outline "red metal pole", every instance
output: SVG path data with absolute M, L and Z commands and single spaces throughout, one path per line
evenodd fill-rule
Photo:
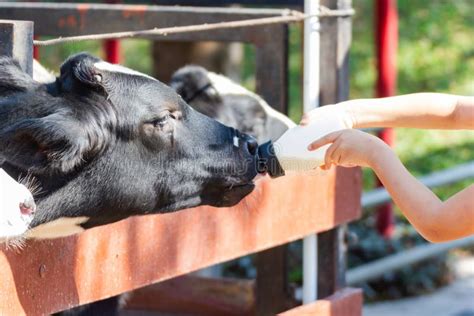
M 108 62 L 113 63 L 115 64 L 120 63 L 120 42 L 117 40 L 105 40 L 103 46 L 104 51 L 105 49 L 105 57 Z
M 398 25 L 397 4 L 396 0 L 375 0 L 376 39 L 377 69 L 376 97 L 385 97 L 395 95 L 397 75 L 396 62 L 398 39 Z M 386 238 L 390 238 L 394 230 L 394 219 L 392 205 L 390 202 L 379 207 L 377 211 L 377 231 Z M 393 129 L 384 129 L 377 135 L 383 140 L 392 147 L 395 141 L 395 134 Z M 377 186 L 381 186 L 380 180 Z
M 33 58 L 37 60 L 39 60 L 40 56 L 39 51 L 39 47 L 37 46 L 33 46 Z M 34 36 L 34 39 L 36 40 L 39 38 L 36 36 Z
M 34 44 L 33 49 L 33 57 L 35 60 L 39 60 L 40 56 L 39 50 L 39 46 L 35 46 Z M 39 39 L 38 36 L 34 36 L 34 40 L 38 40 Z M 30 2 L 37 2 L 37 0 L 33 0 Z
M 120 44 L 119 40 L 105 40 L 103 44 L 103 49 L 105 52 L 105 58 L 108 62 L 116 64 L 120 63 L 121 59 L 120 48 Z M 111 4 L 120 2 L 120 0 L 107 0 L 104 2 Z

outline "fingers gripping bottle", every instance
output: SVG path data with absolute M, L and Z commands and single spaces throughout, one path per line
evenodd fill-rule
M 285 171 L 293 171 L 302 172 L 314 169 L 324 164 L 324 160 L 327 149 L 331 144 L 326 145 L 313 151 L 309 151 L 308 147 L 313 141 L 330 133 L 347 128 L 341 120 L 335 120 L 331 119 L 327 120 L 319 120 L 304 126 L 297 125 L 286 132 L 274 143 L 270 141 L 259 146 L 258 153 L 259 159 L 258 168 L 259 173 L 267 173 L 274 178 L 285 175 Z

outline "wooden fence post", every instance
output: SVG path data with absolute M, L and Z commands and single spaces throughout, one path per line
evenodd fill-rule
M 33 49 L 33 22 L 29 21 L 0 20 L 0 56 L 9 56 L 14 58 L 19 62 L 22 69 L 29 74 L 32 75 Z
M 288 114 L 288 25 L 271 25 L 264 28 L 267 34 L 272 34 L 273 36 L 263 36 L 255 45 L 256 67 L 256 92 L 264 98 L 272 107 L 281 112 Z M 256 311 L 259 316 L 274 315 L 287 309 L 295 305 L 294 299 L 289 289 L 287 270 L 287 244 L 274 247 L 258 253 L 256 257 L 257 276 L 256 277 Z
M 324 105 L 339 102 L 345 100 L 349 97 L 349 72 L 348 57 L 351 40 L 351 17 L 339 17 L 335 18 L 321 19 L 320 86 L 320 104 Z M 318 273 L 319 277 L 318 284 L 318 298 L 325 298 L 344 286 L 345 282 L 345 257 L 346 247 L 344 241 L 344 227 L 340 226 L 318 235 Z M 351 0 L 321 0 L 321 4 L 331 9 L 346 9 L 351 8 Z M 338 177 L 342 175 L 338 169 Z M 341 191 L 338 195 L 342 195 Z

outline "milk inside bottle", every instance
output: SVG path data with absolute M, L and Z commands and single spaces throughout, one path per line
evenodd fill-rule
M 323 136 L 332 132 L 347 128 L 341 120 L 327 119 L 329 120 L 318 120 L 308 125 L 302 126 L 298 125 L 290 129 L 281 136 L 275 143 L 269 142 L 265 143 L 260 146 L 258 151 L 259 157 L 259 163 L 258 167 L 260 173 L 267 173 L 272 177 L 284 176 L 285 171 L 293 171 L 302 172 L 314 169 L 324 164 L 325 153 L 330 144 L 325 145 L 313 151 L 308 151 L 308 145 Z

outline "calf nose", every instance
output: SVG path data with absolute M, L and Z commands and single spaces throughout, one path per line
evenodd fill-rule
M 246 145 L 248 150 L 251 155 L 255 156 L 257 153 L 258 148 L 258 144 L 256 140 L 253 137 L 246 135 Z
M 31 199 L 26 200 L 19 205 L 20 211 L 23 215 L 29 215 L 33 214 L 36 210 L 36 205 L 32 197 Z

